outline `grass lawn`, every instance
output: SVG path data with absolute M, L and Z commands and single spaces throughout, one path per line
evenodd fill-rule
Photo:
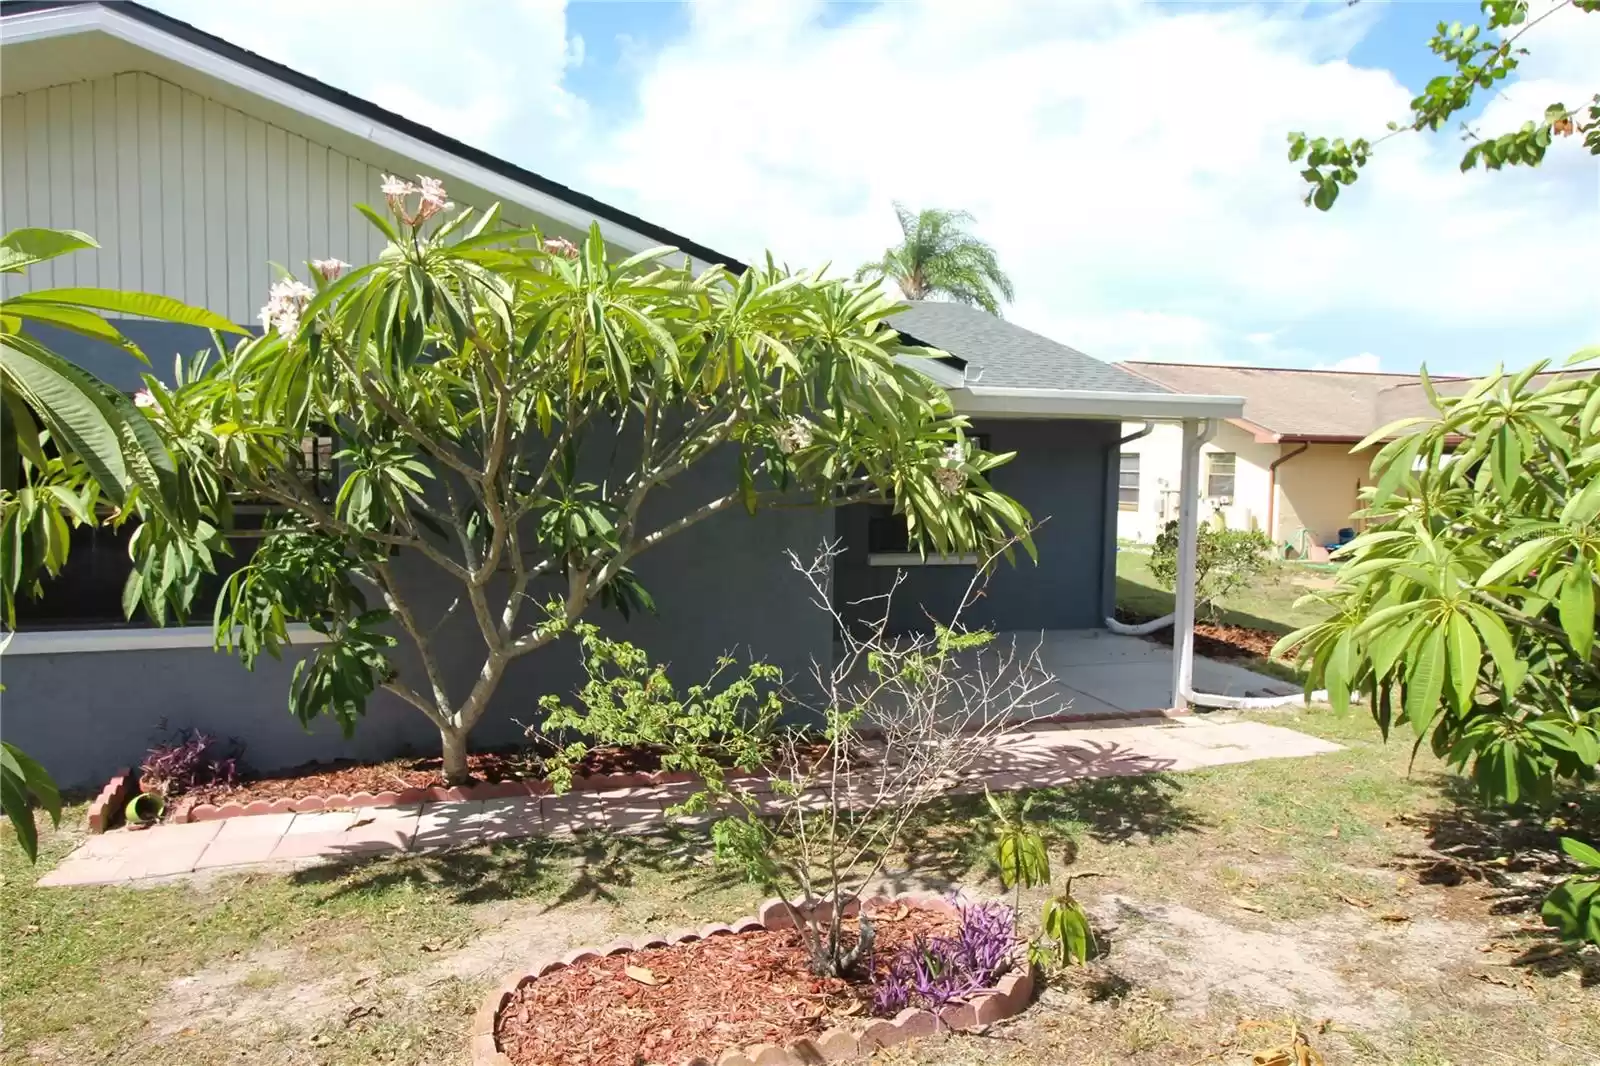
M 1547 879 L 1547 835 L 1476 813 L 1424 752 L 1408 775 L 1409 744 L 1382 745 L 1365 717 L 1315 710 L 1262 717 L 1343 743 L 1339 753 L 1171 775 L 1105 779 L 1039 793 L 1035 811 L 1055 838 L 1079 842 L 1075 871 L 1096 873 L 1075 888 L 1091 909 L 1105 954 L 1051 986 L 1025 1016 L 986 1035 L 894 1051 L 879 1061 L 947 1066 L 1189 1066 L 1246 1063 L 1297 1019 L 1332 1066 L 1485 1066 L 1534 1063 L 1593 1066 L 1600 1033 L 1600 967 L 1570 955 L 1514 966 L 1525 949 L 1550 945 L 1529 905 Z M 0 838 L 0 932 L 5 949 L 0 1055 L 5 1063 L 320 1066 L 463 1064 L 470 1016 L 484 990 L 531 957 L 573 945 L 748 913 L 762 894 L 711 863 L 702 836 L 663 839 L 540 841 L 287 875 L 230 876 L 154 888 L 40 889 L 9 838 Z M 988 887 L 985 826 L 972 802 L 927 811 L 895 864 L 896 885 Z M 43 868 L 78 842 L 76 828 L 45 833 Z M 1574 806 L 1569 821 L 1595 813 Z M 1043 893 L 1024 900 L 1030 916 Z
M 1310 592 L 1333 585 L 1331 572 L 1324 567 L 1279 561 L 1249 587 L 1221 602 L 1216 621 L 1283 634 L 1328 617 L 1330 612 L 1317 602 L 1296 608 L 1295 602 Z M 1124 548 L 1117 553 L 1117 602 L 1119 607 L 1150 617 L 1159 617 L 1173 611 L 1173 594 L 1158 583 L 1150 571 L 1148 553 Z

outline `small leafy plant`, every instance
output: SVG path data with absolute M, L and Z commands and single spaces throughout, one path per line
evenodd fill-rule
M 996 824 L 994 858 L 1003 887 L 1015 890 L 1014 914 L 1020 914 L 1020 892 L 1023 887 L 1031 888 L 1050 884 L 1051 878 L 1048 851 L 1042 834 L 1026 819 L 1035 797 L 998 799 L 986 790 L 985 797 Z M 1041 916 L 1041 935 L 1030 946 L 1030 960 L 1038 964 L 1062 966 L 1085 962 L 1097 950 L 1087 913 L 1071 893 L 1073 877 L 1069 877 L 1063 892 L 1046 901 Z M 1066 866 L 1076 860 L 1076 847 L 1069 843 L 1064 855 Z
M 1600 850 L 1576 839 L 1563 837 L 1561 841 L 1562 851 L 1585 871 L 1563 881 L 1551 892 L 1542 905 L 1541 912 L 1546 924 L 1557 930 L 1563 941 L 1572 945 L 1580 945 L 1585 942 L 1600 945 Z
M 541 698 L 540 706 L 546 715 L 542 725 L 526 732 L 549 739 L 577 735 L 547 759 L 547 774 L 557 793 L 570 788 L 573 772 L 593 744 L 657 750 L 664 770 L 691 772 L 718 789 L 727 767 L 753 771 L 764 765 L 773 754 L 773 730 L 784 708 L 778 691 L 783 677 L 777 666 L 753 662 L 743 674 L 724 680 L 736 665 L 732 656 L 722 656 L 709 679 L 677 693 L 664 665 L 653 664 L 645 651 L 629 643 L 605 638 L 593 624 L 579 623 L 573 627 L 581 643 L 587 677 L 573 706 L 552 693 Z
M 148 752 L 141 766 L 141 780 L 146 790 L 170 798 L 211 786 L 236 784 L 239 777 L 241 751 L 237 742 L 223 742 L 198 730 L 178 731 L 173 742 L 154 745 Z
M 1219 601 L 1243 588 L 1274 565 L 1271 557 L 1272 541 L 1259 530 L 1236 530 L 1201 524 L 1197 532 L 1195 578 L 1197 605 L 1215 617 Z M 1177 579 L 1178 522 L 1167 523 L 1156 539 L 1150 559 L 1150 572 L 1167 589 L 1175 588 Z
M 955 937 L 916 937 L 912 943 L 902 946 L 874 978 L 873 1013 L 889 1017 L 910 1005 L 935 1010 L 990 986 L 1010 967 L 1016 938 L 1015 913 L 1004 905 L 990 903 L 960 908 L 960 927 Z

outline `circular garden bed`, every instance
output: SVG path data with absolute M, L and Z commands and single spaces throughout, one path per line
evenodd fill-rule
M 928 998 L 911 989 L 910 1004 L 884 985 L 893 982 L 897 960 L 960 940 L 971 921 L 967 910 L 936 896 L 871 897 L 863 906 L 877 933 L 871 963 L 853 980 L 817 977 L 809 968 L 805 938 L 787 904 L 774 900 L 741 922 L 571 952 L 511 977 L 488 997 L 476 1018 L 471 1047 L 473 1066 L 631 1066 L 644 1062 L 685 1066 L 768 1066 L 842 1061 L 917 1037 L 986 1026 L 1021 1011 L 1030 1001 L 1034 985 L 1019 943 L 1003 945 L 1005 961 L 972 987 Z M 844 928 L 853 942 L 855 921 Z

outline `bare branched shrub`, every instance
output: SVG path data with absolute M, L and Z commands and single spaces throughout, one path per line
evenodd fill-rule
M 795 698 L 821 727 L 786 731 L 776 741 L 777 758 L 764 776 L 710 790 L 694 804 L 731 803 L 739 813 L 715 823 L 713 833 L 719 859 L 735 863 L 782 898 L 805 934 L 816 973 L 840 977 L 857 970 L 870 954 L 874 935 L 870 921 L 862 915 L 855 944 L 847 948 L 840 937 L 845 919 L 857 911 L 862 892 L 880 872 L 919 808 L 961 784 L 1006 737 L 1056 709 L 1051 676 L 1042 666 L 1037 645 L 1025 651 L 987 631 L 968 629 L 962 620 L 983 592 L 994 556 L 978 569 L 948 621 L 929 620 L 928 632 L 895 637 L 888 632 L 892 605 L 904 579 L 903 571 L 887 593 L 848 606 L 867 609 L 873 620 L 865 624 L 847 618 L 832 597 L 833 560 L 840 549 L 833 543 L 807 563 L 791 552 L 792 566 L 811 584 L 814 605 L 832 617 L 841 646 L 831 663 L 812 662 L 812 696 Z

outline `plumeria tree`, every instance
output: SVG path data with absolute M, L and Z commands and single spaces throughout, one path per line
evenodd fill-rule
M 1026 533 L 1025 510 L 989 486 L 987 473 L 1010 457 L 978 450 L 942 392 L 910 365 L 884 317 L 897 308 L 872 289 L 768 264 L 736 276 L 719 266 L 698 274 L 662 249 L 613 262 L 598 227 L 579 245 L 504 226 L 497 211 L 454 210 L 437 180 L 385 179 L 386 213 L 359 207 L 389 242 L 375 262 L 355 269 L 331 260 L 313 263 L 308 280 L 279 280 L 262 312 L 265 334 L 240 343 L 171 388 L 149 379 L 149 411 L 217 520 L 244 497 L 275 506 L 251 560 L 227 581 L 216 608 L 217 640 L 251 664 L 262 651 L 277 655 L 297 619 L 329 637 L 296 667 L 288 703 L 302 721 L 328 713 L 350 730 L 376 689 L 395 694 L 438 727 L 448 778 L 467 776 L 467 740 L 514 662 L 559 640 L 595 605 L 631 612 L 653 606 L 631 566 L 643 552 L 724 512 L 890 500 L 920 543 L 936 551 L 970 550 Z M 404 573 L 419 566 L 451 586 L 482 642 L 471 681 L 456 686 L 434 644 L 441 618 L 424 614 Z M 137 585 L 182 611 L 196 563 L 156 534 L 135 544 Z M 661 497 L 663 486 L 714 457 L 730 471 L 727 485 L 705 498 Z M 336 438 L 337 480 L 318 479 L 306 441 Z

